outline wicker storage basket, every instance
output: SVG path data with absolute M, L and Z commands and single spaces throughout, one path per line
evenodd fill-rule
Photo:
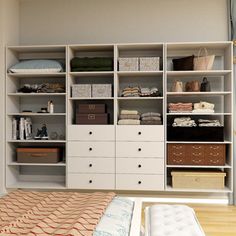
M 139 69 L 139 59 L 138 57 L 134 57 L 132 58 L 119 58 L 119 71 L 138 71 Z
M 73 85 L 72 86 L 72 97 L 91 97 L 91 84 L 75 84 Z
M 92 87 L 92 97 L 111 97 L 112 95 L 112 85 L 110 84 L 93 84 Z
M 140 71 L 159 71 L 160 69 L 160 58 L 158 57 L 140 57 Z

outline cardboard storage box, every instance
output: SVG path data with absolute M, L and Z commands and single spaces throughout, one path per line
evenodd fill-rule
M 187 171 L 173 171 L 171 172 L 172 180 L 172 186 L 173 188 L 190 189 L 224 189 L 225 185 L 225 179 L 226 173 L 218 171 L 207 172 L 207 171 L 198 172 L 198 171 L 193 172 Z
M 106 113 L 104 114 L 76 114 L 76 124 L 87 124 L 85 125 L 90 124 L 108 124 L 108 114 Z
M 119 71 L 138 71 L 139 69 L 139 58 L 137 57 L 133 57 L 131 58 L 119 58 Z
M 73 85 L 72 86 L 72 97 L 91 97 L 91 84 L 75 84 Z
M 58 148 L 17 148 L 17 162 L 20 163 L 56 163 L 60 161 L 60 149 Z
M 158 57 L 140 57 L 140 71 L 159 71 L 160 69 L 160 58 Z
M 92 97 L 112 97 L 112 85 L 110 84 L 92 84 Z
M 106 105 L 104 104 L 79 104 L 78 102 L 77 107 L 76 113 L 79 114 L 102 114 L 106 112 Z

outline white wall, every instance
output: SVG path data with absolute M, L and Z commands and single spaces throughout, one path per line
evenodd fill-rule
M 148 42 L 187 41 L 215 41 L 228 39 L 227 10 L 227 0 L 127 0 L 36 0 L 20 0 L 20 40 L 21 44 L 59 44 L 82 43 Z
M 4 192 L 5 190 L 5 146 L 4 140 L 5 138 L 5 81 L 5 45 L 10 44 L 16 44 L 20 41 L 18 40 L 19 36 L 19 0 L 0 0 L 0 89 L 0 109 L 1 107 L 0 114 L 0 193 Z

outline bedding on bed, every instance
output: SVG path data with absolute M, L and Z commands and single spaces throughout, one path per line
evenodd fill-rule
M 21 235 L 34 236 L 36 235 L 47 236 L 88 236 L 93 235 L 94 231 L 110 202 L 111 202 L 115 195 L 114 193 L 88 193 L 66 192 L 26 192 L 18 190 L 11 193 L 0 199 L 0 236 Z

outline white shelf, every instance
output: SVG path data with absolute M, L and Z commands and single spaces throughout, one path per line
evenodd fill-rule
M 233 167 L 227 164 L 223 166 L 215 166 L 199 165 L 166 165 L 167 168 L 208 168 L 206 169 L 210 168 L 209 169 L 213 168 L 214 169 L 219 168 L 230 169 Z
M 180 188 L 173 188 L 173 187 L 169 185 L 166 187 L 166 191 L 177 192 L 199 192 L 212 193 L 216 192 L 217 193 L 230 193 L 233 191 L 227 187 L 226 187 L 223 189 L 196 189 Z
M 213 92 L 167 92 L 166 94 L 169 96 L 197 96 L 195 95 L 200 96 L 216 96 L 220 95 L 218 96 L 228 95 L 232 94 L 232 92 L 228 92 L 217 91 Z
M 15 183 L 7 186 L 7 188 L 16 188 L 33 189 L 65 189 L 65 183 L 61 182 L 48 182 L 30 181 L 19 181 Z
M 161 76 L 163 75 L 163 71 L 117 71 L 117 74 L 120 76 Z
M 70 97 L 69 100 L 112 100 L 115 98 L 113 97 Z
M 203 115 L 220 115 L 218 116 L 223 115 L 232 115 L 232 113 L 197 113 L 187 112 L 189 113 L 185 112 L 187 113 L 167 113 L 168 116 L 172 116 L 181 115 L 181 116 L 192 115 L 196 116 Z
M 231 73 L 233 71 L 229 70 L 209 70 L 207 71 L 167 71 L 167 77 L 170 78 L 182 76 L 223 76 Z
M 67 94 L 65 93 L 8 93 L 8 96 L 64 96 Z
M 85 76 L 83 77 L 90 76 L 102 76 L 113 75 L 114 73 L 114 71 L 89 71 L 87 72 L 70 72 L 69 75 L 72 76 Z
M 66 166 L 66 163 L 62 162 L 56 163 L 22 163 L 12 162 L 7 164 L 10 166 Z
M 66 73 L 64 72 L 60 72 L 58 73 L 8 73 L 7 76 L 17 78 L 32 78 L 30 77 L 35 78 L 62 78 L 66 76 Z
M 9 140 L 6 142 L 11 143 L 66 143 L 66 141 L 64 140 Z
M 163 97 L 119 97 L 116 99 L 121 100 L 163 100 Z
M 6 115 L 11 116 L 66 116 L 66 113 L 35 113 L 31 112 L 33 113 L 28 112 L 28 113 L 26 112 L 24 113 L 9 113 Z
M 177 143 L 181 144 L 185 143 L 183 144 L 232 144 L 232 142 L 230 141 L 217 142 L 211 141 L 213 142 L 209 141 L 207 142 L 195 141 L 166 141 L 166 143 L 168 143 L 179 144 Z

